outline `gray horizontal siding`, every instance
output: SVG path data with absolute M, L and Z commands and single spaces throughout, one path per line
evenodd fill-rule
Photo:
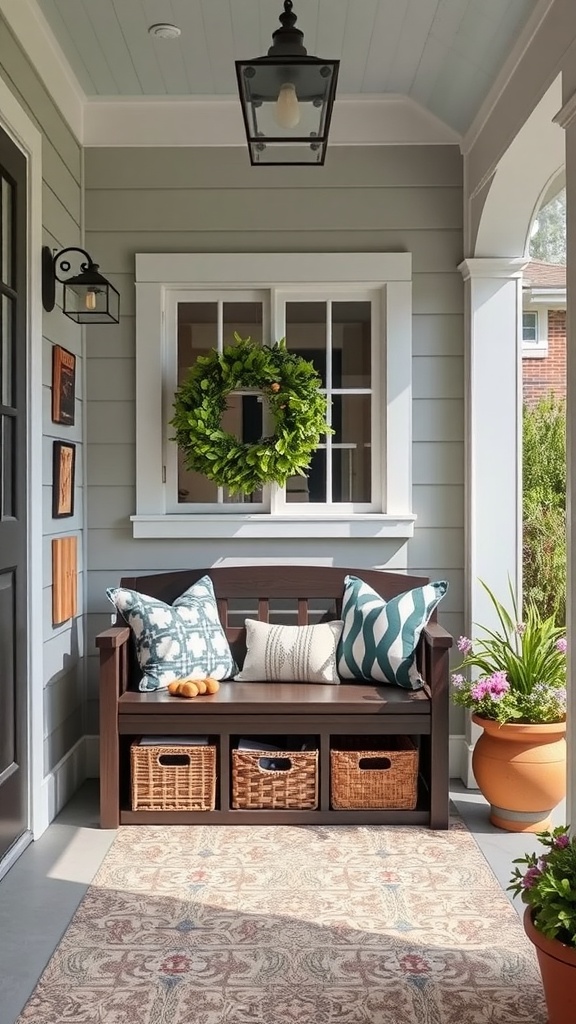
M 440 188 L 462 187 L 462 161 L 458 148 L 449 146 L 430 146 L 415 149 L 409 146 L 355 148 L 339 147 L 331 151 L 329 164 L 321 168 L 292 167 L 252 168 L 243 149 L 197 148 L 163 148 L 142 150 L 131 148 L 89 148 L 86 152 L 85 182 L 87 190 L 119 189 L 131 192 L 143 189 L 192 190 L 217 189 L 236 189 L 283 190 L 293 188 L 309 192 L 343 187 L 355 190 L 372 187 L 386 190 L 398 186 L 416 188 L 436 186 Z

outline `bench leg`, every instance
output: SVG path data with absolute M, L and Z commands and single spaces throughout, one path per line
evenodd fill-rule
M 119 743 L 117 707 L 118 673 L 118 648 L 101 650 L 100 679 L 100 729 L 99 746 L 100 780 L 100 824 L 102 829 L 117 829 L 120 823 L 119 766 Z
M 447 829 L 449 822 L 449 704 L 449 654 L 448 649 L 435 652 L 432 671 L 433 676 L 432 685 L 433 698 L 431 712 L 430 756 L 431 763 L 430 774 L 430 828 L 435 829 Z

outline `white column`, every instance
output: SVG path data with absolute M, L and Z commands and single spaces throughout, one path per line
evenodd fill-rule
M 576 632 L 576 523 L 574 518 L 576 510 L 576 276 L 576 93 L 565 104 L 554 120 L 565 129 L 566 143 L 566 199 L 567 221 L 566 256 L 567 268 L 567 502 L 567 538 L 568 558 L 567 629 L 569 645 L 568 666 L 567 749 L 568 753 L 566 822 L 576 828 L 576 659 L 575 654 Z
M 525 257 L 508 258 L 474 258 L 466 260 L 460 265 L 466 288 L 465 403 L 466 442 L 465 451 L 466 513 L 465 618 L 467 634 L 472 637 L 479 631 L 474 624 L 497 626 L 490 601 L 478 580 L 484 580 L 502 603 L 509 607 L 509 578 L 517 594 L 521 594 L 522 538 L 522 481 L 521 466 L 522 434 L 521 349 L 522 271 L 527 262 Z M 479 730 L 467 722 L 468 762 L 464 769 L 464 781 L 469 786 L 474 785 L 471 764 L 472 747 Z

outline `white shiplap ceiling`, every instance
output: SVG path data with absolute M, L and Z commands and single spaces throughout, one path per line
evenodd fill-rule
M 466 132 L 538 0 L 295 0 L 294 8 L 309 54 L 341 60 L 338 95 L 403 94 L 412 98 L 460 134 Z M 168 96 L 231 96 L 236 94 L 234 59 L 258 57 L 266 53 L 283 7 L 282 0 L 36 0 L 87 96 L 111 97 Z M 147 27 L 163 21 L 180 27 L 182 35 L 174 41 L 150 37 Z

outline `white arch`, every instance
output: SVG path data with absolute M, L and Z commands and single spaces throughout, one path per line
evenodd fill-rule
M 565 132 L 553 119 L 562 105 L 561 77 L 558 76 L 518 133 L 502 158 L 491 181 L 480 217 L 473 252 L 475 257 L 518 256 L 527 254 L 530 228 L 534 215 L 555 178 L 563 172 L 565 160 Z M 472 204 L 479 202 L 479 195 L 471 199 Z

